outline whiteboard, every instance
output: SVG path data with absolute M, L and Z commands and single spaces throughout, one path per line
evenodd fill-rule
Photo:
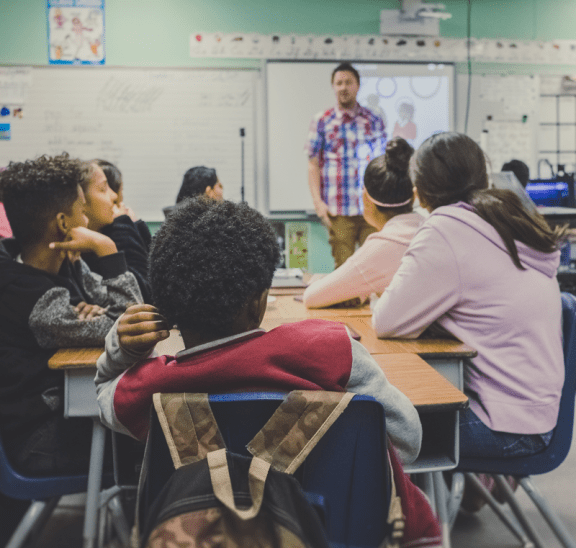
M 316 114 L 335 106 L 334 93 L 330 85 L 332 73 L 338 62 L 281 62 L 269 61 L 266 66 L 269 206 L 269 211 L 313 211 L 313 205 L 308 186 L 308 162 L 305 146 L 312 119 Z M 417 130 L 416 137 L 408 140 L 416 148 L 428 137 L 434 133 L 454 129 L 454 67 L 450 64 L 426 63 L 379 63 L 358 62 L 353 64 L 360 74 L 361 84 L 357 98 L 358 102 L 381 116 L 385 122 L 388 139 L 396 134 L 401 105 L 407 103 L 411 105 Z
M 539 125 L 539 107 L 540 79 L 539 75 L 473 74 L 471 79 L 470 100 L 467 134 L 481 145 L 489 160 L 489 171 L 499 172 L 503 164 L 513 159 L 521 160 L 528 165 L 532 177 L 537 177 Z M 464 133 L 465 127 L 468 86 L 468 74 L 459 74 L 457 78 L 457 130 Z M 548 137 L 540 131 L 541 137 Z
M 185 170 L 199 164 L 215 168 L 224 188 L 225 198 L 239 202 L 242 168 L 240 127 L 245 129 L 244 156 L 245 198 L 253 206 L 255 197 L 255 86 L 257 70 L 165 69 L 86 67 L 34 67 L 29 88 L 22 109 L 22 118 L 12 116 L 0 120 L 11 124 L 10 140 L 0 140 L 0 166 L 12 161 L 21 161 L 42 154 L 58 154 L 63 151 L 85 160 L 101 158 L 115 163 L 123 173 L 125 202 L 145 221 L 163 221 L 162 207 L 174 204 Z

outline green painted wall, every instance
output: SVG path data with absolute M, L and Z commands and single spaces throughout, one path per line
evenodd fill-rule
M 379 14 L 382 9 L 398 9 L 398 0 L 294 0 L 290 2 L 262 0 L 106 0 L 106 48 L 108 65 L 139 66 L 253 66 L 256 61 L 202 60 L 188 58 L 188 46 L 190 33 L 197 30 L 208 32 L 310 33 L 375 34 L 379 33 Z M 576 4 L 575 0 L 472 0 L 472 35 L 476 37 L 550 40 L 576 38 Z M 46 64 L 46 4 L 44 0 L 0 0 L 0 64 Z M 466 37 L 466 0 L 444 0 L 448 10 L 454 15 L 451 20 L 441 22 L 441 35 L 449 37 Z
M 195 31 L 212 32 L 238 32 L 318 34 L 378 34 L 380 10 L 399 8 L 398 0 L 294 0 L 290 2 L 261 0 L 107 0 L 105 20 L 107 66 L 165 66 L 258 67 L 257 60 L 191 59 L 188 54 L 190 34 Z M 576 0 L 471 0 L 472 19 L 471 28 L 472 36 L 478 38 L 506 38 L 522 40 L 576 39 Z M 0 0 L 0 64 L 47 65 L 47 29 L 45 0 Z M 321 272 L 331 271 L 332 261 L 324 227 L 313 221 L 310 225 L 310 271 Z M 442 0 L 453 18 L 440 23 L 442 36 L 461 38 L 466 36 L 467 0 Z M 531 73 L 536 68 L 526 65 L 474 64 L 473 72 Z M 575 67 L 537 67 L 540 72 L 562 72 Z M 464 73 L 466 65 L 457 65 L 457 70 Z M 151 227 L 154 232 L 159 225 L 155 222 Z

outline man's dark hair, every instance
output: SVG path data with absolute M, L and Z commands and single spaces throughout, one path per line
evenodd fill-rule
M 52 157 L 45 155 L 33 160 L 21 162 L 10 162 L 6 170 L 0 173 L 0 186 L 8 219 L 15 237 L 23 248 L 41 240 L 44 236 L 48 223 L 60 212 L 69 213 L 78 196 L 78 186 L 85 175 L 86 165 L 76 159 L 71 159 L 66 152 L 58 156 Z
M 97 165 L 101 168 L 105 175 L 109 186 L 113 192 L 118 193 L 123 183 L 121 171 L 113 164 L 106 160 L 100 159 L 96 159 L 92 162 Z
M 182 184 L 175 203 L 179 203 L 185 199 L 195 197 L 204 194 L 207 187 L 213 188 L 218 180 L 215 169 L 202 166 L 198 166 L 189 169 L 184 175 Z
M 339 65 L 333 70 L 331 78 L 331 83 L 335 82 L 334 81 L 335 74 L 340 71 L 352 73 L 356 80 L 359 85 L 360 83 L 360 76 L 358 72 L 350 63 L 344 62 Z
M 513 172 L 516 177 L 525 189 L 530 179 L 529 168 L 523 161 L 514 159 L 506 163 L 502 166 L 501 171 L 508 171 Z
M 227 201 L 214 201 L 201 197 L 184 201 L 167 219 L 155 235 L 151 248 L 149 276 L 154 304 L 170 324 L 204 335 L 215 336 L 226 336 L 237 317 L 249 300 L 270 287 L 274 271 L 279 259 L 279 251 L 274 230 L 271 225 L 261 214 L 244 203 L 237 204 Z

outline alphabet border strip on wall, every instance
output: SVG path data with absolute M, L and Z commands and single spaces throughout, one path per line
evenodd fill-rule
M 333 59 L 383 60 L 398 61 L 463 62 L 467 60 L 467 39 L 422 36 L 344 35 L 285 35 L 277 34 L 265 35 L 254 33 L 211 33 L 197 32 L 190 35 L 190 56 L 197 58 L 214 58 L 295 59 L 310 60 Z M 563 65 L 576 64 L 576 40 L 558 40 L 553 42 L 481 39 L 470 39 L 470 54 L 473 61 L 486 62 L 526 64 L 556 64 Z

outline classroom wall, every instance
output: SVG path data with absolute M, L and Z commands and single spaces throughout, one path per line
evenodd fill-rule
M 108 65 L 137 66 L 252 66 L 256 61 L 191 59 L 188 54 L 189 35 L 194 31 L 214 32 L 305 33 L 379 34 L 379 18 L 381 9 L 398 9 L 398 0 L 294 0 L 288 2 L 248 0 L 107 0 L 106 5 L 106 49 Z M 473 37 L 552 40 L 576 38 L 576 3 L 572 0 L 472 0 L 472 33 Z M 46 0 L 0 0 L 0 64 L 47 64 L 46 31 Z M 440 22 L 441 36 L 462 38 L 466 36 L 466 22 L 467 4 L 466 0 L 444 0 L 447 10 L 453 14 L 452 19 Z
M 215 67 L 259 67 L 259 60 L 189 58 L 189 38 L 192 31 L 318 34 L 378 34 L 381 9 L 399 9 L 398 0 L 293 0 L 289 2 L 252 0 L 107 0 L 105 17 L 106 33 L 106 62 L 107 66 L 168 67 L 206 66 Z M 472 0 L 471 35 L 477 38 L 506 38 L 518 40 L 576 39 L 576 2 L 572 0 Z M 45 0 L 0 0 L 0 65 L 47 65 L 47 29 Z M 310 223 L 310 270 L 327 272 L 333 268 L 324 228 L 318 224 Z M 465 37 L 467 30 L 467 2 L 463 0 L 442 0 L 453 17 L 449 20 L 440 22 L 441 36 L 460 38 Z M 527 66 L 475 64 L 474 72 L 530 73 L 535 67 Z M 573 71 L 573 67 L 538 67 L 539 71 L 561 73 Z M 468 68 L 460 63 L 456 71 L 465 72 Z

